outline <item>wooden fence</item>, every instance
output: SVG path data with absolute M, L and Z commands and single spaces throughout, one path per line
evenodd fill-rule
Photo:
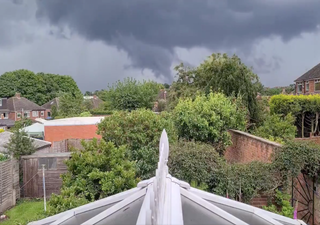
M 20 198 L 19 177 L 19 164 L 17 160 L 12 159 L 2 162 L 0 162 L 0 214 L 2 213 L 16 204 L 16 199 Z

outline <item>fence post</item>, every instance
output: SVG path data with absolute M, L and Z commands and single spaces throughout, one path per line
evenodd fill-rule
M 44 211 L 46 211 L 46 195 L 45 180 L 45 164 L 42 164 L 42 168 L 43 180 L 43 185 L 44 199 Z

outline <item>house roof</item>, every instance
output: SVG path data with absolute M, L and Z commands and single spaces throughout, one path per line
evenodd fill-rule
M 0 152 L 5 152 L 7 151 L 5 147 L 5 146 L 9 141 L 12 134 L 13 136 L 13 133 L 5 131 L 5 132 L 0 133 Z M 51 142 L 41 140 L 33 138 L 29 138 L 33 140 L 35 142 L 33 142 L 36 149 L 38 150 L 45 147 L 51 146 Z
M 319 78 L 320 78 L 320 63 L 318 64 L 314 67 L 298 78 L 293 82 L 305 81 Z
M 0 119 L 0 126 L 13 127 L 15 123 L 15 121 L 10 119 Z
M 11 111 L 23 111 L 21 110 L 27 111 L 31 111 L 44 110 L 46 109 L 29 100 L 23 97 L 19 97 L 15 96 L 10 98 L 7 101 L 8 109 Z
M 55 98 L 51 100 L 43 105 L 41 106 L 46 109 L 51 109 L 52 106 L 54 106 L 58 107 L 59 105 L 59 98 Z
M 95 97 L 89 100 L 93 103 L 92 104 L 94 109 L 99 107 L 101 103 L 102 105 L 103 101 L 97 97 Z
M 60 119 L 52 120 L 48 120 L 44 122 L 44 126 L 67 126 L 84 125 L 95 125 L 101 122 L 102 119 L 104 119 L 104 117 L 99 116 L 101 117 L 77 117 Z
M 8 112 L 9 111 L 8 107 L 7 102 L 8 99 L 4 98 L 0 98 L 1 103 L 0 106 L 0 112 Z
M 177 179 L 168 174 L 168 169 L 167 162 L 169 155 L 169 144 L 167 135 L 164 130 L 160 140 L 160 154 L 156 176 L 148 180 L 141 181 L 136 187 L 117 194 L 55 215 L 41 220 L 29 223 L 29 225 L 78 224 L 135 224 L 144 225 L 151 224 L 160 225 L 165 224 L 169 225 L 178 224 L 211 224 L 228 225 L 232 224 L 243 225 L 253 224 L 266 225 L 307 225 L 303 221 L 294 219 L 277 214 L 221 196 L 190 187 L 188 183 Z

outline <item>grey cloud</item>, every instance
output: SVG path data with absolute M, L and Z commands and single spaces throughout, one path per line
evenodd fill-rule
M 224 49 L 239 48 L 243 51 L 251 51 L 245 47 L 241 49 L 241 46 L 251 46 L 257 40 L 275 35 L 280 36 L 285 42 L 305 32 L 313 32 L 320 22 L 320 16 L 319 12 L 320 0 L 306 0 L 302 1 L 292 0 L 217 0 L 213 1 L 201 0 L 118 0 L 114 1 L 98 0 L 93 1 L 81 0 L 38 0 L 37 19 L 48 19 L 51 24 L 62 27 L 67 25 L 71 30 L 90 40 L 102 40 L 109 44 L 115 45 L 120 49 L 127 51 L 133 62 L 133 66 L 152 69 L 157 74 L 168 76 L 171 64 L 174 57 L 173 47 L 189 48 L 198 46 L 213 49 Z

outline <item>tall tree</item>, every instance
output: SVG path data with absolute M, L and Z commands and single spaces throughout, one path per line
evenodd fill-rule
M 36 74 L 31 71 L 22 69 L 10 72 L 7 72 L 0 76 L 0 97 L 10 97 L 14 96 L 16 92 L 20 92 L 22 96 L 27 98 L 32 101 L 40 105 L 41 105 L 51 100 L 57 96 L 59 92 L 65 92 L 70 93 L 74 95 L 81 93 L 76 83 L 72 77 L 52 74 L 38 73 Z
M 178 79 L 171 87 L 170 92 L 177 92 L 178 97 L 191 96 L 195 96 L 196 91 L 200 91 L 209 94 L 211 91 L 216 92 L 221 92 L 228 96 L 241 96 L 250 113 L 251 118 L 255 119 L 258 110 L 256 98 L 258 90 L 261 90 L 261 84 L 257 75 L 253 73 L 252 69 L 248 67 L 243 63 L 242 63 L 240 58 L 235 55 L 229 58 L 227 54 L 213 54 L 200 65 L 196 68 L 186 68 L 182 63 L 174 69 L 177 71 Z M 168 98 L 175 98 L 170 93 Z
M 109 86 L 108 90 L 103 94 L 99 94 L 103 96 L 102 100 L 109 102 L 112 108 L 118 110 L 130 110 L 128 111 L 134 110 L 140 108 L 152 109 L 154 103 L 161 88 L 163 88 L 163 85 L 152 81 L 144 81 L 140 82 L 132 78 L 127 78 L 122 81 L 118 81 L 115 83 Z

